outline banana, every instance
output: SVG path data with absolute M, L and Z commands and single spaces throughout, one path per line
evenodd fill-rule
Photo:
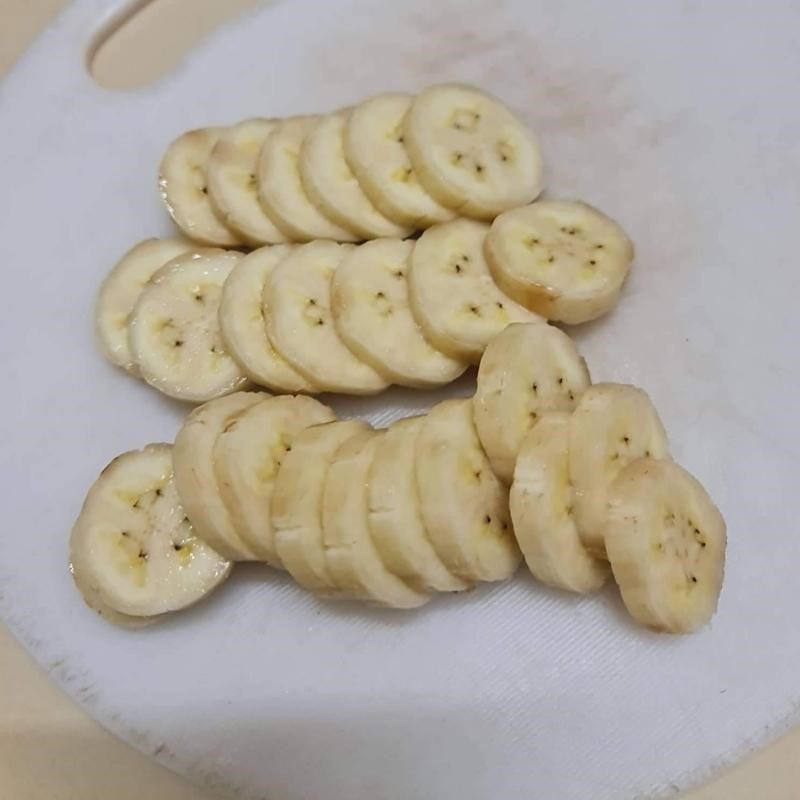
M 403 128 L 404 143 L 412 165 L 423 187 L 440 203 L 465 215 L 491 219 L 502 211 L 533 201 L 543 190 L 542 162 L 538 144 L 530 130 L 498 99 L 474 87 L 457 84 L 442 84 L 428 87 L 415 98 L 405 118 Z
M 348 112 L 338 112 L 324 116 L 308 134 L 303 142 L 299 163 L 299 169 L 304 188 L 309 198 L 325 215 L 343 228 L 354 232 L 364 239 L 387 237 L 404 238 L 414 232 L 412 227 L 400 225 L 383 215 L 371 202 L 360 186 L 345 159 L 343 142 Z
M 129 321 L 129 340 L 131 351 L 143 378 L 158 390 L 176 399 L 193 402 L 203 402 L 241 388 L 247 381 L 247 377 L 225 349 L 220 334 L 218 314 L 223 284 L 233 268 L 243 257 L 234 251 L 212 250 L 199 250 L 175 258 L 155 273 L 141 294 Z
M 322 527 L 322 506 L 325 478 L 337 450 L 345 441 L 369 429 L 369 424 L 356 420 L 333 422 L 308 428 L 294 438 L 291 451 L 286 453 L 274 482 L 271 505 L 272 523 L 277 554 L 284 567 L 299 584 L 309 590 L 326 595 L 336 595 L 335 586 L 325 562 Z
M 291 450 L 294 437 L 307 427 L 336 420 L 332 410 L 312 398 L 301 396 L 271 397 L 245 409 L 226 423 L 213 448 L 213 464 L 218 487 L 236 530 L 259 559 L 279 569 L 283 566 L 276 551 L 270 507 L 275 478 L 285 455 Z
M 257 169 L 259 154 L 266 139 L 279 123 L 275 120 L 258 118 L 243 121 L 223 131 L 210 154 L 207 164 L 207 181 L 209 198 L 220 218 L 248 244 L 255 245 L 287 243 L 288 239 L 265 212 L 258 198 Z
M 453 358 L 477 363 L 489 342 L 508 325 L 514 322 L 535 322 L 541 319 L 503 294 L 493 281 L 483 254 L 483 249 L 488 226 L 483 223 L 462 219 L 429 228 L 415 244 L 411 257 L 409 275 L 409 295 L 411 310 L 425 337 L 434 347 Z
M 142 291 L 154 273 L 170 260 L 193 249 L 192 245 L 178 239 L 160 239 L 150 238 L 139 243 L 125 253 L 101 284 L 95 307 L 95 328 L 101 351 L 108 360 L 133 374 L 139 374 L 131 353 L 128 340 L 128 328 L 129 318 Z
M 175 481 L 179 496 L 198 536 L 231 561 L 258 560 L 237 529 L 222 498 L 215 474 L 213 455 L 216 439 L 238 414 L 266 399 L 270 395 L 254 392 L 239 392 L 210 402 L 193 410 L 187 417 L 176 438 L 173 450 Z
M 726 526 L 722 516 L 700 483 L 683 468 L 670 461 L 643 458 L 632 463 L 623 470 L 610 487 L 605 539 L 609 559 L 624 602 L 632 616 L 640 623 L 656 630 L 674 633 L 692 633 L 709 622 L 716 610 L 723 580 L 726 545 Z
M 572 410 L 590 382 L 589 372 L 571 339 L 559 329 L 548 324 L 512 324 L 490 342 L 480 362 L 473 411 L 478 434 L 495 472 L 506 484 L 511 482 L 518 453 L 523 439 L 543 412 L 555 410 Z
M 626 465 L 642 457 L 670 459 L 667 437 L 658 415 L 649 397 L 642 389 L 630 385 L 605 383 L 590 386 L 581 397 L 570 420 L 570 441 L 569 446 L 570 480 L 575 490 L 575 517 L 583 544 L 596 555 L 605 557 L 604 535 L 609 486 Z
M 569 413 L 564 411 L 545 412 L 522 440 L 510 491 L 510 510 L 516 538 L 531 573 L 544 584 L 578 593 L 587 593 L 600 589 L 610 574 L 608 564 L 591 556 L 582 544 L 573 515 L 573 491 L 569 481 Z
M 436 553 L 421 516 L 417 491 L 414 465 L 416 441 L 424 421 L 422 417 L 400 419 L 393 423 L 379 439 L 367 477 L 368 522 L 370 535 L 385 566 L 415 589 L 424 592 L 442 591 L 447 592 L 465 590 L 471 585 L 451 573 Z
M 344 153 L 348 163 L 364 192 L 381 213 L 398 224 L 420 229 L 451 220 L 455 215 L 453 211 L 439 204 L 422 187 L 413 169 L 404 144 L 403 123 L 414 96 L 400 93 L 379 95 L 360 104 L 352 110 L 347 121 L 344 138 Z
M 486 254 L 494 279 L 503 291 L 518 302 L 552 320 L 573 324 L 589 321 L 609 312 L 616 303 L 633 260 L 634 248 L 630 239 L 617 223 L 585 203 L 560 201 L 541 201 L 531 205 L 505 212 L 496 218 L 487 237 Z
M 336 330 L 344 343 L 356 356 L 395 384 L 422 388 L 440 386 L 451 382 L 466 370 L 467 363 L 447 356 L 432 347 L 423 336 L 409 309 L 407 280 L 408 262 L 414 246 L 413 242 L 394 239 L 383 239 L 366 243 L 351 251 L 343 260 L 334 275 L 331 288 L 331 305 Z
M 370 394 L 382 391 L 389 384 L 380 374 L 356 357 L 343 343 L 336 331 L 330 309 L 331 280 L 339 264 L 352 248 L 329 241 L 318 241 L 300 247 L 273 269 L 265 285 L 264 296 L 265 315 L 269 339 L 277 352 L 310 381 L 324 390 L 352 394 Z
M 495 475 L 481 447 L 472 418 L 472 403 L 469 399 L 444 401 L 433 408 L 426 417 L 417 438 L 415 457 L 416 482 L 422 519 L 435 549 L 449 571 L 466 581 L 496 581 L 511 577 L 519 564 L 521 556 L 514 538 L 508 504 L 508 491 Z
M 228 227 L 212 205 L 208 192 L 207 163 L 214 147 L 223 133 L 224 128 L 205 128 L 186 132 L 168 146 L 159 168 L 159 187 L 162 198 L 171 217 L 180 230 L 191 239 L 203 245 L 225 247 L 234 247 L 241 244 L 243 239 Z
M 119 614 L 136 617 L 151 617 L 182 609 L 198 601 L 218 586 L 229 575 L 231 564 L 197 538 L 178 498 L 172 474 L 171 445 L 156 444 L 123 454 L 109 464 L 91 488 L 72 531 L 70 542 L 70 562 L 79 565 L 78 575 L 91 587 L 103 604 Z

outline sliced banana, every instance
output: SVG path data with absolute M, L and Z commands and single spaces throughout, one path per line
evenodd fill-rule
M 474 221 L 461 219 L 428 229 L 415 244 L 411 257 L 409 275 L 409 296 L 411 309 L 426 338 L 435 347 L 453 358 L 477 363 L 489 342 L 508 325 L 514 322 L 541 322 L 541 317 L 519 305 L 501 292 L 492 279 L 482 250 L 489 225 Z
M 183 233 L 198 243 L 211 246 L 233 247 L 242 243 L 241 237 L 229 228 L 211 203 L 208 192 L 207 164 L 212 151 L 223 132 L 224 128 L 203 128 L 184 133 L 168 146 L 159 168 L 159 188 L 166 207 L 175 223 Z
M 268 336 L 273 346 L 290 364 L 310 381 L 325 390 L 351 394 L 370 394 L 382 391 L 389 384 L 378 372 L 356 357 L 344 344 L 336 331 L 331 312 L 331 283 L 335 270 L 352 247 L 328 241 L 317 241 L 299 248 L 274 268 L 265 285 L 264 300 Z
M 95 308 L 95 324 L 98 342 L 105 357 L 114 364 L 134 374 L 139 374 L 128 343 L 128 325 L 130 316 L 142 291 L 154 273 L 170 260 L 193 249 L 193 245 L 178 239 L 159 239 L 151 238 L 138 243 L 121 258 L 101 284 Z
M 283 396 L 269 398 L 245 409 L 226 423 L 213 448 L 213 463 L 218 486 L 235 528 L 256 556 L 277 569 L 283 567 L 276 550 L 270 508 L 275 479 L 283 459 L 290 450 L 295 436 L 307 427 L 336 420 L 332 409 L 311 398 L 302 396 Z
M 451 220 L 455 215 L 453 211 L 441 205 L 428 194 L 418 181 L 404 144 L 403 123 L 414 96 L 405 94 L 382 94 L 363 102 L 351 111 L 346 126 L 344 140 L 344 154 L 363 191 L 382 214 L 399 224 L 419 228 Z
M 223 500 L 216 478 L 213 459 L 214 446 L 217 438 L 237 415 L 267 398 L 267 393 L 239 392 L 210 402 L 193 410 L 187 417 L 176 438 L 173 453 L 175 480 L 179 496 L 198 536 L 228 559 L 237 561 L 258 559 L 237 529 Z
M 610 311 L 616 303 L 635 254 L 632 242 L 617 223 L 585 203 L 560 201 L 541 201 L 531 205 L 505 212 L 494 220 L 486 242 L 486 253 L 493 276 L 500 287 L 518 302 L 550 319 L 576 325 L 594 319 Z
M 510 493 L 510 509 L 515 535 L 529 569 L 537 579 L 550 586 L 578 593 L 588 593 L 599 589 L 606 581 L 610 573 L 607 563 L 592 557 L 582 544 L 573 515 L 573 492 L 569 479 L 569 413 L 562 411 L 545 412 L 522 440 Z
M 650 398 L 642 389 L 630 385 L 605 383 L 592 385 L 582 396 L 571 418 L 570 427 L 570 480 L 575 490 L 575 516 L 583 544 L 596 555 L 605 556 L 604 536 L 609 487 L 623 468 L 633 461 L 643 457 L 669 459 L 669 451 L 666 433 Z
M 158 444 L 120 455 L 106 467 L 90 490 L 72 532 L 70 543 L 70 561 L 80 565 L 81 574 L 96 591 L 102 603 L 120 614 L 137 617 L 150 617 L 182 609 L 198 601 L 218 586 L 230 572 L 231 564 L 197 538 L 178 498 L 172 474 L 171 445 Z
M 537 324 L 512 324 L 490 342 L 480 362 L 474 399 L 474 416 L 479 437 L 496 474 L 507 483 L 511 482 L 518 453 L 523 440 L 542 413 L 554 410 L 572 410 L 590 383 L 590 376 L 585 362 L 568 336 L 553 325 Z
M 315 116 L 304 116 L 282 120 L 277 129 L 268 136 L 260 152 L 257 173 L 259 199 L 266 213 L 291 241 L 307 242 L 317 239 L 328 239 L 341 242 L 358 241 L 360 237 L 354 232 L 341 227 L 326 217 L 310 200 L 303 186 L 299 169 L 299 161 L 302 144 L 306 136 L 314 127 L 320 118 Z
M 466 370 L 468 363 L 451 358 L 432 347 L 424 337 L 409 309 L 407 277 L 409 259 L 414 246 L 413 242 L 394 239 L 383 239 L 366 243 L 351 251 L 343 260 L 334 275 L 331 290 L 332 311 L 337 332 L 346 345 L 355 355 L 394 383 L 421 388 L 438 386 L 450 383 Z
M 450 572 L 467 581 L 496 581 L 511 577 L 522 559 L 513 534 L 508 505 L 508 490 L 495 475 L 481 446 L 474 426 L 471 400 L 461 399 L 442 402 L 431 410 L 425 419 L 416 443 L 415 464 L 417 489 L 423 521 L 436 551 Z
M 457 84 L 443 84 L 428 87 L 414 99 L 403 125 L 404 143 L 414 169 L 423 187 L 439 202 L 466 215 L 492 219 L 502 211 L 533 201 L 543 190 L 542 162 L 538 144 L 531 131 L 498 99 L 474 87 Z
M 131 316 L 129 326 L 129 341 L 132 354 L 143 378 L 151 385 L 173 398 L 193 402 L 202 402 L 234 391 L 246 384 L 247 376 L 225 349 L 220 333 L 218 314 L 223 284 L 233 268 L 243 257 L 237 252 L 220 250 L 203 250 L 180 256 L 169 262 L 156 273 L 142 292 Z
M 644 458 L 632 463 L 621 472 L 610 488 L 608 518 L 605 535 L 608 556 L 625 605 L 637 622 L 657 630 L 676 633 L 692 633 L 709 622 L 716 610 L 723 580 L 726 545 L 726 526 L 722 516 L 700 483 L 684 469 L 673 462 Z
M 446 592 L 466 590 L 471 584 L 453 575 L 444 564 L 434 548 L 421 516 L 415 477 L 415 451 L 418 434 L 424 422 L 422 416 L 397 420 L 379 439 L 367 477 L 368 523 L 371 537 L 385 566 L 414 588 L 424 592 L 442 591 Z
M 312 591 L 326 595 L 336 594 L 336 588 L 325 561 L 322 525 L 322 508 L 325 479 L 336 452 L 344 442 L 369 429 L 369 425 L 361 421 L 351 420 L 334 422 L 308 428 L 294 438 L 291 451 L 285 454 L 273 486 L 271 509 L 276 551 L 283 565 L 300 585 Z
M 215 209 L 226 225 L 240 235 L 247 243 L 256 245 L 285 243 L 289 240 L 264 211 L 258 196 L 257 172 L 259 155 L 265 141 L 279 123 L 270 119 L 250 119 L 239 123 L 223 131 L 210 154 L 207 164 L 208 194 Z

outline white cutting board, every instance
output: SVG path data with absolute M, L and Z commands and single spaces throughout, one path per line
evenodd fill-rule
M 796 719 L 800 698 L 800 631 L 793 616 L 800 598 L 800 528 L 794 508 L 800 452 L 798 413 L 800 158 L 800 6 L 791 0 L 767 3 L 514 0 L 405 0 L 284 0 L 247 17 L 206 42 L 177 73 L 149 90 L 113 94 L 97 88 L 84 71 L 88 48 L 124 5 L 106 0 L 77 0 L 35 45 L 0 88 L 0 252 L 6 300 L 0 318 L 3 375 L 2 420 L 3 549 L 0 564 L 0 614 L 57 682 L 103 724 L 168 766 L 244 798 L 287 800 L 636 800 L 687 787 Z M 725 588 L 713 626 L 696 637 L 668 639 L 630 625 L 614 590 L 583 600 L 543 589 L 525 576 L 404 614 L 319 603 L 267 569 L 243 568 L 209 602 L 148 631 L 115 631 L 84 609 L 66 571 L 67 536 L 87 488 L 110 457 L 148 441 L 172 439 L 185 410 L 105 364 L 92 347 L 91 312 L 96 285 L 117 257 L 135 240 L 170 231 L 155 190 L 155 167 L 167 141 L 189 127 L 341 107 L 374 92 L 418 88 L 442 78 L 475 81 L 518 108 L 540 134 L 552 194 L 585 198 L 619 219 L 637 242 L 637 264 L 616 313 L 575 333 L 597 379 L 636 381 L 650 391 L 670 432 L 675 455 L 704 481 L 728 518 L 730 543 Z M 337 410 L 381 422 L 431 405 L 434 394 L 393 391 L 377 399 L 336 402 Z M 469 394 L 471 377 L 454 389 Z

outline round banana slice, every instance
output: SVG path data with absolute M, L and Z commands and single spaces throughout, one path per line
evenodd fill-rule
M 258 560 L 236 528 L 222 497 L 216 478 L 213 459 L 214 446 L 217 438 L 235 417 L 248 408 L 264 401 L 270 395 L 253 392 L 239 392 L 210 402 L 193 410 L 187 417 L 176 438 L 173 453 L 175 481 L 180 499 L 199 537 L 227 558 L 235 561 Z
M 539 316 L 519 305 L 501 292 L 492 279 L 483 252 L 488 226 L 482 223 L 463 219 L 429 228 L 415 244 L 411 257 L 409 275 L 409 295 L 411 310 L 425 337 L 435 347 L 453 358 L 477 363 L 489 342 L 508 325 L 514 322 L 541 322 Z
M 414 169 L 423 187 L 439 202 L 466 215 L 491 219 L 503 211 L 533 201 L 543 190 L 542 162 L 538 144 L 531 131 L 499 100 L 474 87 L 456 84 L 430 86 L 415 98 L 405 119 L 403 129 L 404 143 Z
M 604 533 L 606 521 L 609 486 L 626 465 L 642 457 L 670 459 L 667 437 L 656 410 L 647 394 L 641 389 L 633 386 L 607 383 L 590 386 L 581 398 L 571 418 L 569 455 L 570 465 L 570 480 L 575 490 L 575 516 L 583 544 L 596 555 L 605 557 Z
M 221 495 L 236 529 L 257 557 L 276 568 L 283 568 L 275 546 L 270 507 L 275 478 L 285 455 L 291 450 L 294 437 L 307 427 L 336 420 L 332 409 L 311 398 L 302 396 L 283 396 L 269 398 L 244 410 L 227 423 L 217 439 L 213 449 L 214 470 Z
M 474 397 L 474 418 L 479 437 L 495 472 L 506 484 L 511 482 L 518 453 L 523 440 L 542 413 L 555 410 L 572 410 L 591 381 L 586 364 L 568 335 L 553 326 L 537 323 L 510 325 L 488 345 L 478 368 L 476 393 Z
M 521 556 L 514 537 L 508 506 L 508 490 L 495 475 L 478 439 L 473 420 L 471 399 L 445 401 L 434 407 L 426 417 L 416 443 L 415 466 L 417 489 L 423 521 L 436 551 L 450 572 L 467 581 L 496 581 L 511 577 L 519 564 Z
M 396 384 L 422 388 L 440 386 L 452 382 L 467 369 L 468 363 L 447 356 L 434 348 L 427 342 L 412 315 L 409 307 L 407 277 L 409 259 L 414 246 L 413 242 L 394 239 L 383 239 L 366 243 L 350 252 L 334 273 L 331 290 L 332 311 L 337 332 L 348 348 L 360 359 Z
M 370 536 L 368 519 L 367 482 L 372 459 L 383 432 L 367 431 L 357 435 L 340 446 L 328 471 L 324 489 L 322 515 L 325 558 L 329 573 L 338 589 L 347 596 L 392 608 L 415 608 L 430 600 L 430 595 L 416 590 L 386 567 Z
M 382 94 L 363 102 L 351 111 L 346 125 L 344 141 L 344 153 L 349 165 L 365 193 L 381 213 L 398 224 L 421 228 L 453 219 L 455 215 L 453 211 L 441 205 L 428 194 L 418 181 L 404 144 L 403 123 L 414 96 L 405 94 Z
M 453 575 L 444 564 L 434 548 L 421 516 L 417 492 L 414 461 L 417 438 L 424 421 L 422 417 L 399 419 L 388 428 L 378 441 L 367 478 L 368 522 L 372 539 L 385 566 L 415 589 L 424 592 L 444 592 L 459 591 L 469 588 L 471 584 Z
M 174 222 L 186 236 L 201 244 L 212 246 L 233 247 L 242 243 L 241 237 L 229 228 L 211 203 L 208 192 L 207 163 L 213 149 L 223 132 L 224 128 L 205 128 L 186 132 L 170 144 L 161 162 L 159 172 L 159 187 L 164 203 Z
M 237 233 L 248 243 L 255 245 L 286 243 L 288 239 L 264 211 L 258 197 L 257 168 L 260 150 L 268 136 L 279 124 L 277 120 L 263 119 L 249 119 L 224 130 L 210 154 L 207 164 L 208 194 L 215 209 L 226 225 Z
M 202 402 L 235 391 L 247 383 L 247 377 L 225 349 L 220 333 L 218 314 L 223 284 L 233 268 L 244 256 L 233 251 L 203 250 L 176 257 L 156 272 L 142 292 L 131 316 L 129 326 L 129 342 L 134 359 L 144 380 L 160 391 L 176 399 L 192 402 Z
M 370 394 L 382 391 L 389 384 L 381 375 L 354 355 L 343 343 L 336 331 L 331 312 L 331 280 L 339 264 L 352 248 L 327 241 L 319 241 L 300 247 L 273 269 L 265 285 L 264 302 L 268 337 L 278 353 L 311 382 L 325 390 L 350 394 Z
M 386 217 L 374 206 L 362 189 L 345 160 L 343 147 L 344 133 L 348 112 L 337 112 L 323 117 L 306 137 L 302 147 L 299 165 L 300 175 L 308 197 L 327 217 L 346 229 L 353 231 L 365 239 L 388 237 L 404 238 L 413 232 L 413 228 L 397 224 Z
M 562 411 L 545 412 L 522 441 L 510 493 L 510 509 L 515 535 L 529 569 L 536 578 L 547 585 L 579 593 L 588 593 L 599 589 L 606 581 L 610 573 L 607 563 L 592 557 L 582 544 L 573 515 L 573 490 L 569 480 L 569 413 Z
M 291 241 L 308 242 L 317 239 L 328 239 L 341 242 L 358 241 L 360 237 L 352 231 L 342 228 L 326 217 L 310 200 L 303 186 L 299 169 L 300 152 L 305 137 L 315 126 L 319 118 L 315 116 L 302 116 L 281 121 L 277 129 L 268 136 L 262 147 L 258 160 L 257 177 L 259 199 L 266 213 Z
M 291 451 L 285 454 L 273 486 L 271 507 L 275 546 L 279 558 L 285 568 L 300 585 L 314 592 L 328 596 L 335 596 L 337 591 L 325 561 L 322 525 L 322 508 L 325 480 L 330 466 L 339 447 L 354 436 L 369 430 L 369 424 L 356 420 L 334 422 L 308 428 L 294 438 Z
M 178 239 L 158 239 L 152 238 L 140 242 L 128 251 L 117 263 L 101 284 L 95 308 L 95 324 L 97 337 L 102 353 L 109 361 L 133 374 L 139 374 L 128 343 L 128 324 L 131 313 L 142 291 L 154 273 L 170 260 L 193 249 L 192 245 Z
M 627 609 L 638 622 L 656 630 L 674 633 L 692 633 L 708 623 L 716 611 L 723 580 L 726 545 L 726 526 L 722 516 L 700 483 L 684 469 L 673 462 L 644 458 L 632 463 L 621 472 L 609 490 L 609 507 L 605 541 L 612 569 Z
M 594 319 L 610 311 L 616 303 L 634 257 L 633 244 L 618 224 L 591 206 L 579 202 L 541 201 L 531 205 L 505 212 L 494 220 L 486 242 L 486 254 L 493 277 L 502 290 L 523 305 L 550 319 L 576 325 Z
M 106 467 L 90 490 L 71 534 L 70 546 L 71 562 L 80 564 L 81 573 L 97 593 L 103 603 L 121 615 L 149 617 L 182 609 L 198 601 L 218 586 L 230 572 L 231 564 L 197 538 L 178 498 L 172 474 L 171 445 L 157 444 L 120 455 Z

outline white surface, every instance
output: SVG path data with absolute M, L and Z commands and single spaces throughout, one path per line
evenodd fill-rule
M 800 75 L 800 56 L 794 43 L 800 12 L 790 0 L 772 3 L 768 15 L 734 4 L 616 2 L 600 11 L 587 4 L 414 2 L 397 7 L 378 2 L 287 0 L 219 34 L 172 78 L 149 91 L 114 96 L 96 89 L 82 70 L 83 51 L 107 3 L 82 0 L 32 49 L 0 89 L 0 169 L 6 189 L 0 201 L 0 257 L 6 266 L 8 303 L 2 321 L 2 362 L 8 370 L 1 460 L 9 514 L 0 573 L 0 611 L 41 662 L 102 722 L 181 771 L 254 797 L 395 800 L 540 796 L 571 800 L 620 800 L 680 787 L 778 727 L 800 703 L 800 633 L 778 614 L 793 607 L 800 542 L 787 501 L 793 496 L 800 435 L 791 404 L 798 388 L 796 296 L 800 287 L 792 237 L 800 195 L 800 109 L 791 101 Z M 169 230 L 154 188 L 155 165 L 167 140 L 187 127 L 253 116 L 335 108 L 376 90 L 413 89 L 440 78 L 475 80 L 521 109 L 540 132 L 552 195 L 581 196 L 619 218 L 638 244 L 637 265 L 618 312 L 580 332 L 579 341 L 597 379 L 637 380 L 652 393 L 671 435 L 676 456 L 706 483 L 730 522 L 728 574 L 719 614 L 709 632 L 679 641 L 644 633 L 629 625 L 613 592 L 588 600 L 566 599 L 523 578 L 405 616 L 318 604 L 279 576 L 244 568 L 214 600 L 156 630 L 128 634 L 112 630 L 85 612 L 65 570 L 67 534 L 86 489 L 102 466 L 119 451 L 173 435 L 184 411 L 104 364 L 92 348 L 90 314 L 96 285 L 111 263 L 136 239 Z M 432 395 L 409 392 L 348 404 L 350 410 L 411 409 L 430 404 Z

